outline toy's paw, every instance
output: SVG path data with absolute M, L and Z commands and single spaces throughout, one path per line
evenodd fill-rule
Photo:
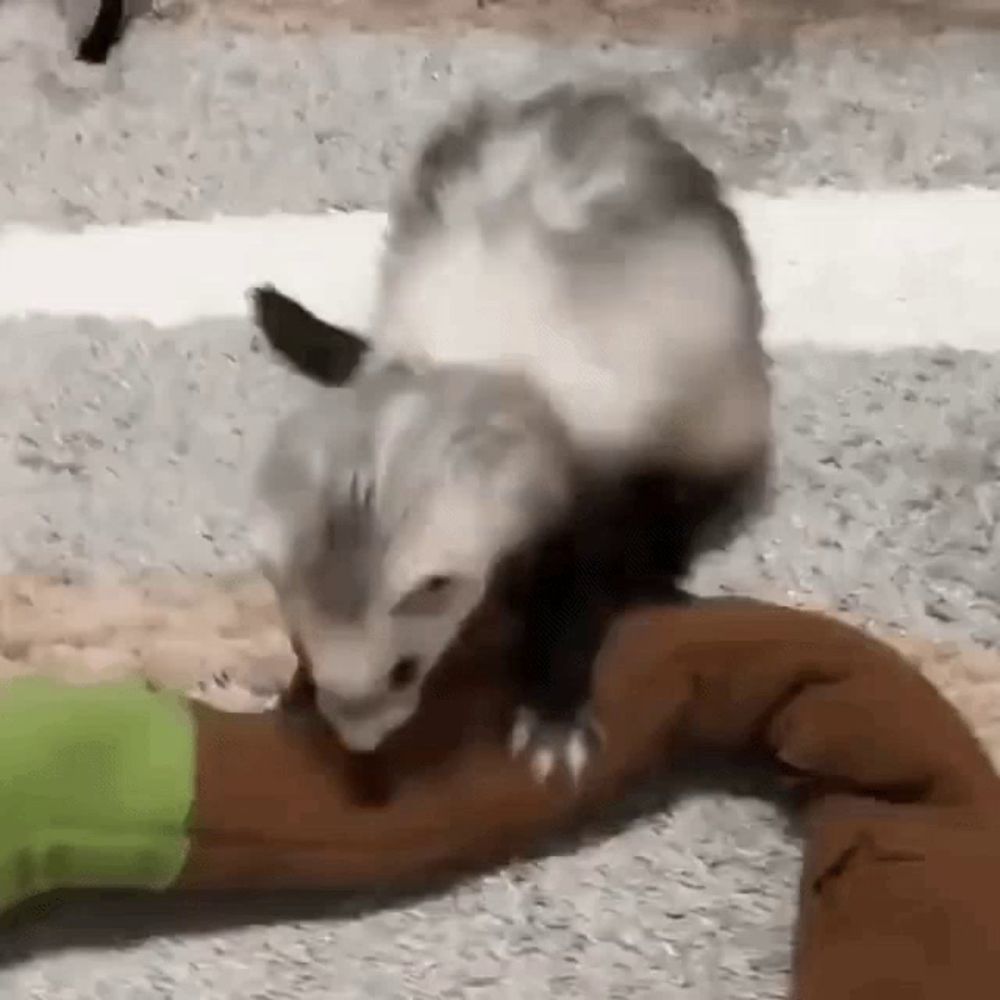
M 220 671 L 207 680 L 199 682 L 191 696 L 220 711 L 236 713 L 271 711 L 277 704 L 279 695 L 257 691 L 236 681 L 225 671 Z
M 579 782 L 591 758 L 602 742 L 603 736 L 597 724 L 587 712 L 581 712 L 571 721 L 544 719 L 530 708 L 522 707 L 518 712 L 510 737 L 510 749 L 513 756 L 527 755 L 532 772 L 539 783 L 545 783 L 558 767 L 565 768 L 575 784 Z

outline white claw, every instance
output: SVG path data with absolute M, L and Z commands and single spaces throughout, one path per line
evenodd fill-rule
M 278 695 L 256 691 L 233 681 L 229 677 L 215 676 L 210 679 L 197 685 L 189 694 L 196 699 L 222 712 L 241 713 L 251 713 L 272 711 L 277 705 Z
M 565 749 L 565 762 L 575 784 L 579 784 L 580 779 L 590 757 L 590 749 L 585 734 L 580 731 L 573 731 Z
M 552 727 L 542 724 L 534 711 L 522 706 L 517 714 L 509 736 L 509 748 L 512 756 L 518 757 L 527 752 L 529 765 L 533 775 L 539 783 L 546 783 L 558 767 L 566 770 L 574 785 L 578 786 L 592 756 L 594 742 L 601 743 L 601 734 L 590 722 L 573 727 Z
M 531 762 L 531 769 L 535 778 L 538 783 L 543 783 L 547 781 L 553 770 L 556 762 L 556 753 L 551 749 L 546 747 L 538 750 L 532 755 Z
M 521 708 L 518 713 L 510 735 L 510 751 L 513 756 L 520 756 L 525 750 L 529 744 L 533 733 L 536 727 L 536 720 L 534 714 L 527 709 Z

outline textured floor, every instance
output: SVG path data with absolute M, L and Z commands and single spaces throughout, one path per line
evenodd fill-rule
M 909 48 L 840 48 L 802 43 L 771 49 L 597 46 L 544 50 L 529 42 L 480 35 L 446 42 L 384 37 L 178 35 L 170 24 L 141 25 L 107 71 L 70 65 L 54 20 L 35 3 L 0 0 L 0 94 L 35 94 L 34 100 L 0 101 L 0 219 L 66 226 L 86 222 L 382 204 L 388 178 L 426 119 L 473 82 L 525 82 L 593 68 L 650 70 L 701 149 L 737 183 L 780 190 L 791 185 L 996 186 L 1000 173 L 995 107 L 1000 49 L 977 37 L 947 37 Z M 543 861 L 511 868 L 438 897 L 401 900 L 303 900 L 80 899 L 0 935 L 0 996 L 55 1000 L 451 998 L 662 998 L 774 1000 L 785 995 L 798 862 L 795 840 L 775 804 L 753 796 L 754 781 L 703 774 L 686 780 L 682 797 L 637 822 Z M 247 558 L 243 519 L 246 478 L 275 414 L 294 400 L 295 380 L 252 352 L 248 325 L 233 321 L 166 330 L 93 318 L 0 321 L 0 570 L 128 573 L 167 566 L 187 573 L 240 568 Z M 729 589 L 842 608 L 919 636 L 1000 643 L 1000 356 L 909 349 L 884 356 L 798 349 L 777 357 L 782 494 L 773 514 L 730 551 L 702 566 L 696 583 L 705 592 Z
M 542 5 L 533 0 L 278 0 L 132 0 L 137 3 L 153 3 L 155 8 L 181 19 L 247 26 L 263 32 L 287 29 L 315 30 L 334 25 L 372 31 L 414 29 L 452 35 L 473 29 L 492 28 L 548 38 L 616 36 L 642 42 L 652 35 L 682 37 L 692 40 L 754 32 L 759 37 L 775 38 L 794 33 L 850 36 L 904 34 L 912 38 L 926 37 L 945 27 L 984 28 L 1000 25 L 1000 4 L 995 0 L 786 0 L 548 0 Z
M 295 36 L 178 28 L 169 22 L 140 22 L 106 69 L 71 62 L 64 26 L 44 0 L 0 0 L 0 94 L 34 94 L 34 100 L 0 101 L 0 219 L 65 224 L 157 217 L 203 217 L 218 213 L 310 212 L 329 205 L 373 207 L 384 202 L 391 172 L 403 164 L 417 137 L 449 100 L 481 85 L 515 90 L 570 76 L 644 74 L 681 135 L 735 186 L 775 188 L 826 185 L 846 187 L 1000 185 L 1000 162 L 995 97 L 1000 87 L 1000 49 L 993 36 L 951 32 L 925 39 L 855 37 L 840 41 L 804 35 L 752 45 L 732 42 L 696 46 L 669 35 L 655 45 L 633 46 L 611 41 L 560 45 L 482 32 L 444 38 L 326 32 Z
M 173 996 L 291 998 L 664 996 L 703 998 L 777 998 L 784 994 L 798 861 L 794 839 L 774 806 L 710 786 L 612 836 L 570 853 L 472 882 L 454 894 L 379 908 L 286 901 L 281 905 L 194 905 L 181 901 L 79 901 L 1 943 L 0 991 L 9 996 L 80 1000 Z M 775 512 L 752 535 L 702 569 L 697 583 L 704 592 L 729 589 L 848 609 L 918 635 L 999 643 L 1000 589 L 996 558 L 1000 503 L 1000 357 L 973 353 L 908 351 L 882 356 L 833 354 L 802 348 L 778 357 L 783 491 Z M 99 564 L 127 571 L 173 564 L 188 571 L 233 568 L 246 564 L 240 509 L 245 474 L 274 414 L 294 398 L 295 379 L 248 352 L 249 331 L 239 324 L 198 327 L 159 336 L 90 325 L 85 338 L 64 322 L 0 329 L 0 344 L 42 336 L 65 338 L 62 374 L 31 371 L 27 358 L 4 359 L 37 386 L 61 384 L 61 392 L 2 397 L 0 454 L 17 453 L 0 467 L 0 522 L 17 528 L 2 539 L 0 569 L 57 568 L 80 574 Z M 103 341 L 101 383 L 68 379 Z

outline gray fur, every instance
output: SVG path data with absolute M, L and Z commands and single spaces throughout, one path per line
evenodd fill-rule
M 694 213 L 711 221 L 746 281 L 749 333 L 758 340 L 764 316 L 753 263 L 739 218 L 724 201 L 715 174 L 668 134 L 656 116 L 645 107 L 637 89 L 593 90 L 565 83 L 525 101 L 508 101 L 495 95 L 478 97 L 438 126 L 421 149 L 410 175 L 399 189 L 393 207 L 388 244 L 387 281 L 411 254 L 419 253 L 422 242 L 454 223 L 448 214 L 455 187 L 475 181 L 491 148 L 489 144 L 530 134 L 538 137 L 543 151 L 539 157 L 549 174 L 546 182 L 577 197 L 581 223 L 571 231 L 550 229 L 531 208 L 530 186 L 538 183 L 538 173 L 527 173 L 498 198 L 484 198 L 476 206 L 477 222 L 487 228 L 523 224 L 544 227 L 555 251 L 573 257 L 604 257 L 610 245 L 647 235 L 683 215 Z M 586 189 L 588 179 L 622 169 L 627 172 L 614 188 L 594 193 Z

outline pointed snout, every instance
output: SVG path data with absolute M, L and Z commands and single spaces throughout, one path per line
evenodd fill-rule
M 374 751 L 394 732 L 403 726 L 415 714 L 419 699 L 415 696 L 392 694 L 380 698 L 354 701 L 345 701 L 319 689 L 317 693 L 317 706 L 321 714 L 336 732 L 346 747 L 354 752 L 363 753 Z

